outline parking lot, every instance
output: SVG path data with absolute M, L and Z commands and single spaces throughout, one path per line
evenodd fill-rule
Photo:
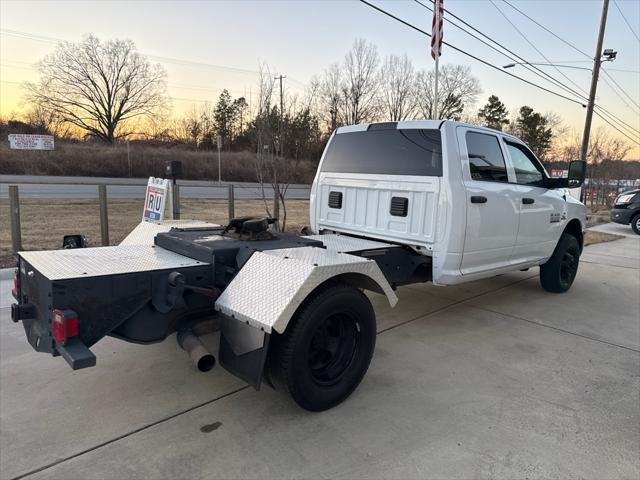
M 437 287 L 427 284 L 399 288 L 400 304 L 392 311 L 381 296 L 372 295 L 378 316 L 379 337 L 372 365 L 360 388 L 344 403 L 324 413 L 307 413 L 268 386 L 257 392 L 218 367 L 209 373 L 198 373 L 173 338 L 153 346 L 137 346 L 108 338 L 96 345 L 97 367 L 73 372 L 62 359 L 32 352 L 21 326 L 9 320 L 9 279 L 2 280 L 0 323 L 0 478 L 6 479 L 217 478 L 475 478 L 639 478 L 640 468 L 640 236 L 586 247 L 575 285 L 562 296 L 543 292 L 538 283 L 538 268 L 454 287 Z M 205 338 L 212 347 L 217 343 L 214 335 Z

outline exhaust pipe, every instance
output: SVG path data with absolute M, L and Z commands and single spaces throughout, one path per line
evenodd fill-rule
M 180 330 L 177 335 L 177 341 L 181 348 L 186 351 L 199 371 L 204 372 L 210 371 L 214 367 L 216 362 L 215 358 L 206 348 L 192 330 Z

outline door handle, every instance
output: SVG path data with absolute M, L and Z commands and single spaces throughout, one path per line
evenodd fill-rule
M 471 203 L 486 203 L 487 201 L 487 197 L 483 196 L 471 196 L 470 199 Z
M 524 197 L 526 198 L 522 198 L 522 203 L 525 204 L 534 204 L 535 202 L 536 201 L 532 198 L 528 198 Z

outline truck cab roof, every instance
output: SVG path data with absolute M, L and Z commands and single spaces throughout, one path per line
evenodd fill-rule
M 501 135 L 518 142 L 521 143 L 521 140 L 507 133 L 486 127 L 458 121 L 450 120 L 404 120 L 406 121 L 390 122 L 366 123 L 344 126 L 337 128 L 335 133 L 339 134 L 352 132 L 365 131 L 372 129 L 396 129 L 400 130 L 413 129 L 435 129 L 442 130 L 444 126 L 446 128 L 466 127 Z

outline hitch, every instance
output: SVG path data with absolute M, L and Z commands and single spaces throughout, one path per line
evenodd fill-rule
M 221 292 L 216 288 L 207 288 L 186 284 L 185 276 L 178 272 L 171 272 L 165 279 L 153 287 L 152 304 L 159 312 L 166 313 L 176 308 L 182 308 L 186 307 L 183 295 L 185 290 L 192 291 L 211 298 L 213 300 L 217 299 Z

